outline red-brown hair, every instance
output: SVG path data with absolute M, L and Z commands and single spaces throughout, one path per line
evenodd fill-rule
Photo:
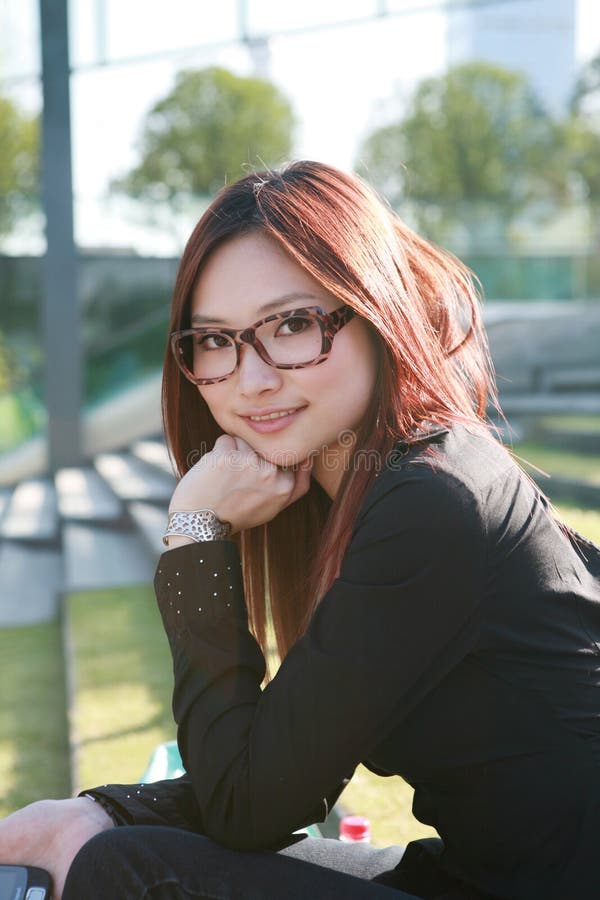
M 301 160 L 280 170 L 251 174 L 222 190 L 197 224 L 184 250 L 175 285 L 169 331 L 189 328 L 191 295 L 209 255 L 226 239 L 256 229 L 270 236 L 327 291 L 349 305 L 369 324 L 379 347 L 379 368 L 372 402 L 353 449 L 364 459 L 385 460 L 399 439 L 409 437 L 424 420 L 448 426 L 459 421 L 489 433 L 485 415 L 489 401 L 498 405 L 487 343 L 480 316 L 480 298 L 470 271 L 456 258 L 417 235 L 398 218 L 363 180 L 321 163 Z M 337 575 L 361 502 L 376 473 L 372 465 L 347 465 L 335 501 L 331 501 L 314 479 L 307 494 L 269 523 L 239 534 L 250 623 L 264 649 L 269 604 L 281 657 L 305 629 L 318 602 Z M 178 474 L 183 475 L 222 433 L 196 388 L 185 379 L 166 348 L 162 397 L 165 434 Z

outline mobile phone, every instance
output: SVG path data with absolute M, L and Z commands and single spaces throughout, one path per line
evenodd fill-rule
M 0 900 L 50 900 L 51 894 L 51 878 L 48 872 L 40 868 L 24 866 L 0 865 Z

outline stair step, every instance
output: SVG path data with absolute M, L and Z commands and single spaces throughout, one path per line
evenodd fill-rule
M 65 569 L 65 591 L 89 590 L 152 582 L 155 567 L 145 547 L 141 535 L 123 528 L 107 527 L 85 523 L 66 523 L 63 528 L 64 565 Z
M 153 466 L 162 470 L 171 476 L 174 476 L 174 471 L 166 446 L 162 441 L 149 439 L 135 442 L 131 448 L 132 452 L 136 457 Z
M 10 498 L 12 492 L 8 489 L 0 490 L 0 522 L 1 522 L 6 509 L 7 509 Z
M 556 393 L 512 394 L 505 389 L 501 392 L 500 403 L 504 414 L 510 417 L 526 416 L 539 417 L 551 415 L 573 415 L 577 414 L 590 415 L 600 415 L 600 393 L 562 394 Z
M 59 551 L 16 541 L 7 541 L 0 544 L 0 626 L 12 626 L 41 623 L 53 620 L 58 613 L 58 596 L 62 586 L 62 565 Z
M 95 466 L 102 477 L 106 480 L 117 496 L 124 500 L 141 500 L 168 503 L 172 495 L 175 485 L 174 477 L 156 469 L 137 458 L 132 453 L 121 453 L 109 454 L 99 454 L 95 460 Z
M 70 467 L 61 469 L 56 473 L 55 482 L 60 516 L 64 519 L 82 521 L 117 521 L 122 517 L 123 511 L 122 504 L 101 476 L 93 467 Z
M 8 504 L 3 521 L 0 524 L 0 536 L 6 538 L 33 541 L 45 541 L 54 539 L 57 535 L 58 521 L 56 502 L 56 491 L 51 481 L 47 479 L 31 479 L 20 484 L 16 487 Z
M 162 541 L 162 536 L 165 531 L 167 519 L 167 507 L 160 507 L 152 504 L 139 501 L 135 501 L 128 504 L 129 513 L 139 529 L 152 553 L 158 558 L 166 549 Z

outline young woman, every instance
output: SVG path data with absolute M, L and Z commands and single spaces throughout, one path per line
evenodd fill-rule
M 186 776 L 153 785 L 107 785 L 73 800 L 35 803 L 0 823 L 0 858 L 50 867 L 63 900 L 170 898 L 444 898 L 448 900 L 583 900 L 600 896 L 600 550 L 557 522 L 544 498 L 496 439 L 485 418 L 494 390 L 476 293 L 467 268 L 405 227 L 361 180 L 315 162 L 299 162 L 280 171 L 250 175 L 222 191 L 199 222 L 184 252 L 175 289 L 163 387 L 165 432 L 180 474 L 154 585 L 175 664 L 173 706 Z M 400 774 L 415 787 L 414 814 L 442 837 L 387 850 L 297 837 L 295 830 L 324 817 L 360 761 L 383 776 Z M 267 622 L 271 620 L 283 663 L 264 686 Z

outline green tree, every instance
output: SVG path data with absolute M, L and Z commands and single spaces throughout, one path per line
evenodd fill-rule
M 136 198 L 172 202 L 181 199 L 213 193 L 228 181 L 242 177 L 244 164 L 259 162 L 267 166 L 280 162 L 291 153 L 294 118 L 290 103 L 272 83 L 255 77 L 240 77 L 218 66 L 197 71 L 191 70 L 179 73 L 173 90 L 150 110 L 144 122 L 140 143 L 141 161 L 127 176 L 113 183 L 114 187 Z
M 565 168 L 569 171 L 572 181 L 576 187 L 583 187 L 584 199 L 588 207 L 592 229 L 591 238 L 596 245 L 600 240 L 600 53 L 583 67 L 577 80 L 571 101 L 570 114 L 562 124 L 566 151 Z
M 0 235 L 9 232 L 19 217 L 32 209 L 38 199 L 39 187 L 39 125 L 37 117 L 29 117 L 22 113 L 10 99 L 0 96 Z
M 427 79 L 418 86 L 403 120 L 373 132 L 366 140 L 359 154 L 360 164 L 393 205 L 410 203 L 419 227 L 436 240 L 448 240 L 462 226 L 473 248 L 490 236 L 490 223 L 494 223 L 493 236 L 496 241 L 505 241 L 510 224 L 531 203 L 550 202 L 562 185 L 560 174 L 552 165 L 552 154 L 557 138 L 557 127 L 538 102 L 523 75 L 483 62 L 475 62 L 455 67 L 442 76 Z
M 581 70 L 575 84 L 571 100 L 571 111 L 575 114 L 579 114 L 585 106 L 590 105 L 590 100 L 597 108 L 600 107 L 600 52 L 585 64 Z
M 562 128 L 566 147 L 564 164 L 573 190 L 575 202 L 584 203 L 588 211 L 590 227 L 589 239 L 597 247 L 600 243 L 600 129 L 584 115 L 574 114 L 562 123 Z

